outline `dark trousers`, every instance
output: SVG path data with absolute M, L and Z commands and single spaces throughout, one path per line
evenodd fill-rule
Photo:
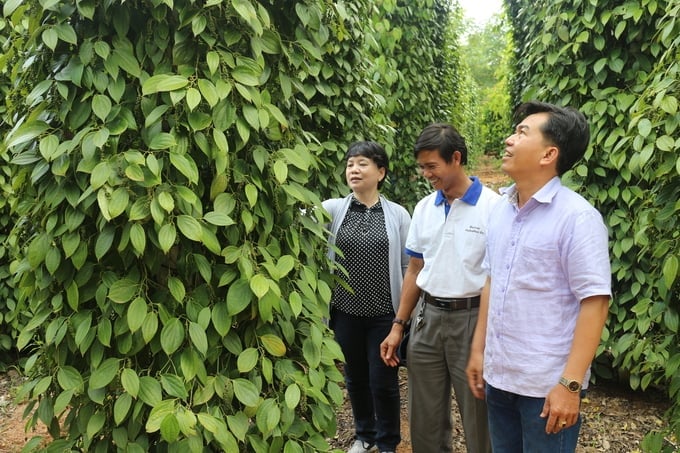
M 351 404 L 355 423 L 356 438 L 377 445 L 380 450 L 395 450 L 400 441 L 400 398 L 398 380 L 398 367 L 387 367 L 380 358 L 380 344 L 391 330 L 393 314 L 377 317 L 359 317 L 332 310 L 330 326 L 334 330 L 336 340 L 340 345 L 345 356 L 344 370 L 346 387 Z

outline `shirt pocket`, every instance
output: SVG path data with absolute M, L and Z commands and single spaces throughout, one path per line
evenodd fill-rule
M 553 247 L 539 247 L 525 246 L 517 250 L 518 255 L 515 262 L 515 268 L 512 272 L 515 284 L 518 289 L 537 291 L 556 291 L 562 285 L 564 285 L 560 259 L 558 249 Z

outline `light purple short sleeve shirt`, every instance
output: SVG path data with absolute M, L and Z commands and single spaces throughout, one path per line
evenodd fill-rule
M 611 295 L 611 274 L 608 247 L 608 232 L 601 215 L 591 204 L 578 194 L 562 185 L 556 176 L 540 190 L 520 209 L 517 205 L 515 187 L 511 185 L 492 213 L 488 228 L 487 253 L 483 265 L 491 279 L 491 284 L 484 363 L 484 378 L 492 387 L 529 397 L 544 397 L 559 380 L 570 351 L 581 301 L 590 296 Z M 584 378 L 583 386 L 587 388 L 590 372 Z

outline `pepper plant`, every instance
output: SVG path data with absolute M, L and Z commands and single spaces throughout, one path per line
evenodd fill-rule
M 351 133 L 360 134 L 366 120 L 335 98 L 334 85 L 351 70 L 361 75 L 361 64 L 351 66 L 360 24 L 340 3 L 313 2 L 189 1 L 16 1 L 5 2 L 3 14 L 12 23 L 26 22 L 25 41 L 9 61 L 14 75 L 6 98 L 8 125 L 2 156 L 9 156 L 17 222 L 9 237 L 19 250 L 10 266 L 19 300 L 29 318 L 16 342 L 26 356 L 25 371 L 29 379 L 18 395 L 29 399 L 29 427 L 43 421 L 53 438 L 47 451 L 326 451 L 335 428 L 334 407 L 342 402 L 341 376 L 335 364 L 343 358 L 325 323 L 332 281 L 326 266 L 324 218 L 312 180 L 328 193 L 337 181 L 319 175 L 336 164 L 335 154 L 349 134 L 335 122 L 343 112 L 356 128 Z M 31 440 L 25 449 L 38 448 L 40 437 Z

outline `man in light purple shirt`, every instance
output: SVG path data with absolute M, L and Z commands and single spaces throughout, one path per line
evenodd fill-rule
M 589 139 L 588 125 L 584 116 L 574 109 L 533 101 L 521 105 L 514 116 L 518 123 L 514 134 L 507 138 L 501 169 L 516 182 L 504 192 L 504 198 L 492 212 L 487 231 L 487 252 L 484 264 L 488 277 L 481 298 L 480 310 L 467 369 L 469 385 L 477 398 L 486 398 L 493 453 L 527 452 L 573 452 L 576 448 L 581 421 L 579 413 L 581 393 L 588 385 L 591 362 L 596 351 L 607 315 L 611 289 L 611 274 L 608 250 L 608 234 L 600 213 L 581 196 L 561 184 L 560 177 L 584 155 Z

